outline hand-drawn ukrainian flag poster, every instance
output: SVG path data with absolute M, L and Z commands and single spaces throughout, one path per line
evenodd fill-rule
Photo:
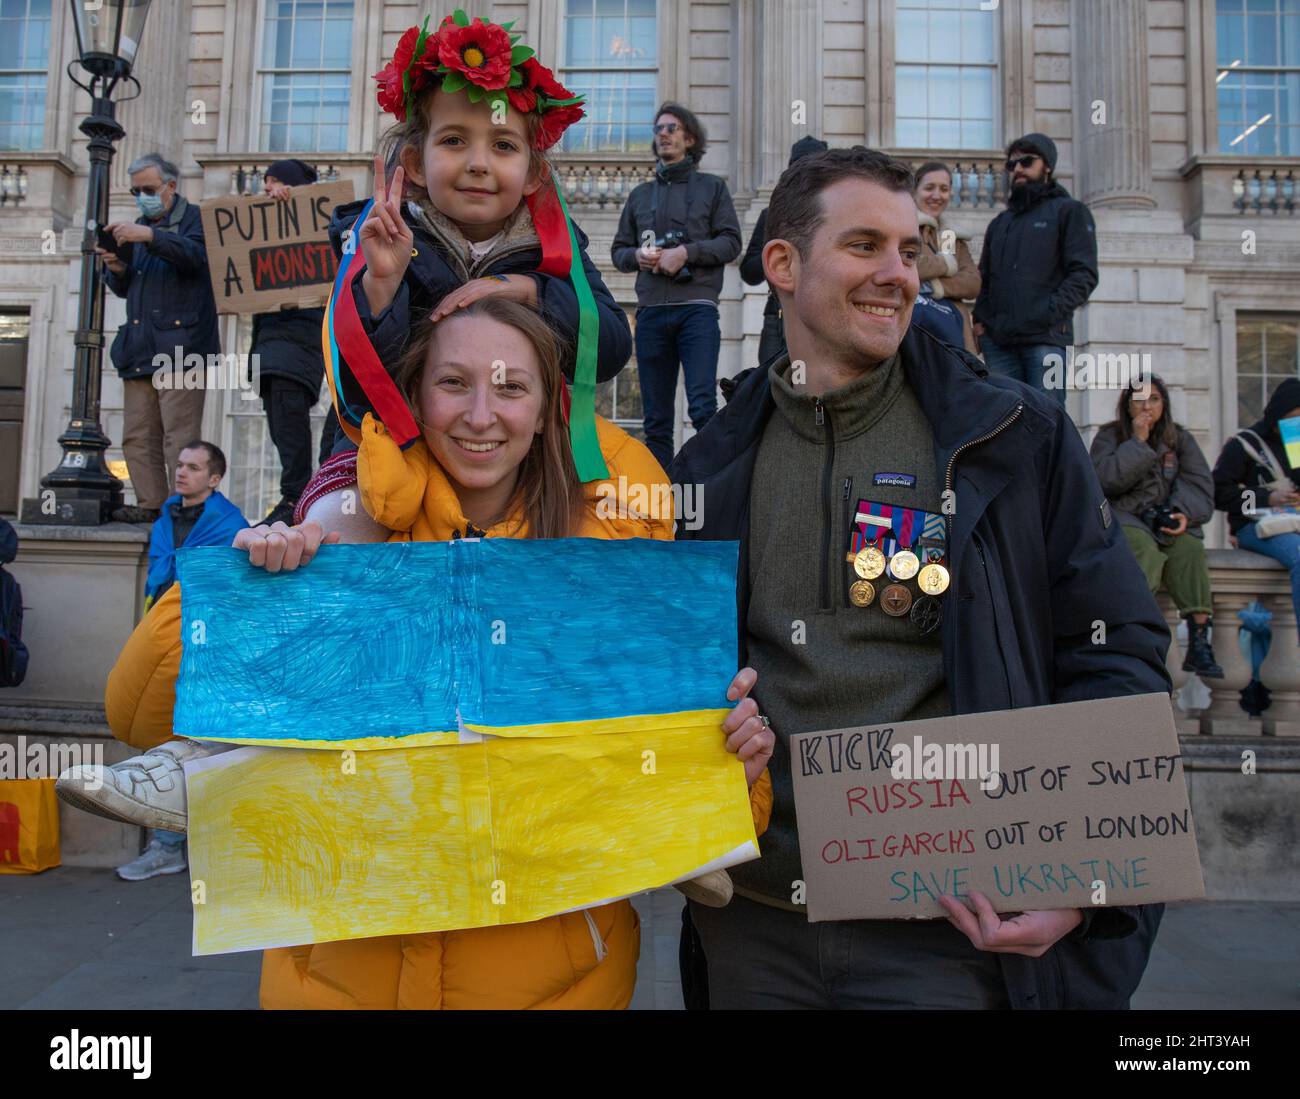
M 1288 464 L 1293 469 L 1300 469 L 1300 417 L 1292 417 L 1279 420 L 1278 425 Z
M 191 876 L 204 887 L 193 925 L 195 954 L 524 922 L 622 897 L 758 856 L 742 765 L 724 747 L 725 691 L 736 671 L 735 543 L 572 540 L 497 540 L 325 547 L 308 568 L 276 576 L 251 568 L 236 550 L 181 551 L 184 645 L 174 721 L 178 734 L 252 745 L 187 765 Z

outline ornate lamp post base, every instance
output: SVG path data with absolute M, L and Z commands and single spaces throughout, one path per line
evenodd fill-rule
M 110 441 L 100 428 L 97 421 L 73 419 L 59 440 L 64 452 L 59 465 L 42 479 L 38 498 L 23 498 L 19 521 L 28 524 L 98 525 L 108 521 L 112 511 L 123 506 L 122 482 L 106 468 L 104 456 Z

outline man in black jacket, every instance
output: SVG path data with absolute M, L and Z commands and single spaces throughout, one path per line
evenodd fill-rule
M 324 367 L 321 332 L 324 308 L 286 308 L 254 316 L 251 354 L 257 356 L 259 387 L 268 421 L 269 431 L 281 463 L 281 499 L 264 521 L 270 525 L 279 520 L 291 524 L 294 507 L 312 474 L 311 411 L 320 396 Z M 267 195 L 280 201 L 289 201 L 292 188 L 317 182 L 317 172 L 312 166 L 295 158 L 271 163 L 264 176 Z
M 1049 391 L 1064 405 L 1066 348 L 1073 343 L 1072 315 L 1085 302 L 1099 281 L 1095 226 L 1090 211 L 1051 177 L 1058 159 L 1055 144 L 1045 134 L 1029 133 L 1008 147 L 1007 169 L 1010 180 L 1008 207 L 988 225 L 979 263 L 982 284 L 973 312 L 974 328 L 988 369 Z
M 1170 633 L 1108 509 L 1082 442 L 1057 403 L 1019 382 L 986 375 L 976 358 L 908 325 L 919 284 L 915 265 L 921 243 L 908 166 L 858 146 L 806 158 L 787 168 L 769 203 L 765 272 L 782 303 L 789 353 L 742 379 L 724 410 L 683 448 L 672 468 L 673 481 L 705 491 L 702 528 L 677 537 L 740 541 L 737 600 L 740 662 L 757 669 L 757 688 L 742 707 L 746 723 L 767 718 L 778 739 L 771 766 L 775 802 L 759 860 L 732 869 L 737 895 L 726 909 L 691 906 L 682 948 L 687 1003 L 726 1007 L 1122 1007 L 1141 978 L 1161 910 L 1159 906 L 1031 912 L 984 927 L 964 906 L 947 897 L 948 921 L 847 921 L 810 925 L 799 902 L 802 875 L 791 785 L 788 737 L 801 732 L 1170 690 L 1164 663 Z M 951 575 L 951 588 L 921 615 L 907 608 L 928 606 L 905 582 L 865 599 L 845 553 L 854 543 L 856 513 L 888 506 L 949 516 L 926 536 Z M 707 965 L 707 993 L 695 963 L 700 942 Z M 1092 643 L 1097 621 L 1106 623 L 1106 644 Z
M 775 292 L 769 290 L 764 312 L 764 319 L 758 350 L 758 363 L 765 364 L 785 349 L 785 344 L 780 305 Z M 755 286 L 765 281 L 761 255 L 766 241 L 766 209 L 758 215 L 749 243 L 740 262 L 741 279 L 747 284 Z M 811 136 L 806 136 L 793 144 L 789 164 L 803 157 L 826 151 L 830 147 L 827 143 Z
M 137 504 L 115 510 L 114 520 L 153 523 L 171 486 L 180 447 L 200 434 L 205 389 L 189 386 L 186 377 L 206 381 L 208 356 L 220 354 L 217 314 L 210 279 L 200 210 L 178 193 L 178 168 L 153 152 L 129 165 L 131 189 L 142 214 L 134 223 L 120 222 L 105 226 L 118 245 L 113 252 L 97 249 L 107 269 L 106 287 L 127 300 L 127 316 L 110 348 L 111 361 L 123 380 L 124 424 L 122 446 Z M 204 369 L 190 370 L 186 360 L 198 354 Z
M 612 262 L 620 272 L 637 272 L 636 356 L 643 403 L 646 444 L 665 470 L 672 461 L 676 388 L 679 369 L 684 371 L 689 414 L 696 431 L 704 426 L 717 409 L 717 363 L 721 340 L 717 305 L 726 264 L 736 258 L 742 249 L 739 224 L 725 180 L 696 170 L 707 146 L 703 128 L 692 112 L 675 103 L 664 103 L 657 112 L 653 148 L 658 158 L 653 181 L 638 185 L 627 199 L 611 249 Z

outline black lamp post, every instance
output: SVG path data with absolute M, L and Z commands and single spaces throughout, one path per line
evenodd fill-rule
M 140 83 L 131 75 L 151 0 L 71 0 L 79 57 L 67 67 L 71 79 L 90 94 L 93 108 L 78 128 L 88 136 L 89 165 L 87 210 L 81 247 L 82 261 L 70 424 L 59 439 L 64 454 L 58 466 L 41 480 L 41 499 L 24 501 L 22 518 L 24 522 L 97 525 L 107 521 L 112 510 L 122 505 L 122 482 L 106 468 L 104 454 L 110 442 L 100 424 L 101 384 L 105 287 L 96 251 L 96 231 L 108 220 L 109 169 L 116 143 L 125 133 L 115 118 L 114 89 L 123 81 L 135 87 L 135 95 L 121 97 L 118 102 L 140 94 Z M 88 85 L 76 77 L 75 66 L 79 64 L 89 76 Z

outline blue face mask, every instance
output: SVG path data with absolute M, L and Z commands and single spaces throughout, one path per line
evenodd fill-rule
M 139 194 L 136 198 L 137 205 L 143 215 L 155 219 L 163 213 L 164 207 L 162 198 L 158 195 Z

